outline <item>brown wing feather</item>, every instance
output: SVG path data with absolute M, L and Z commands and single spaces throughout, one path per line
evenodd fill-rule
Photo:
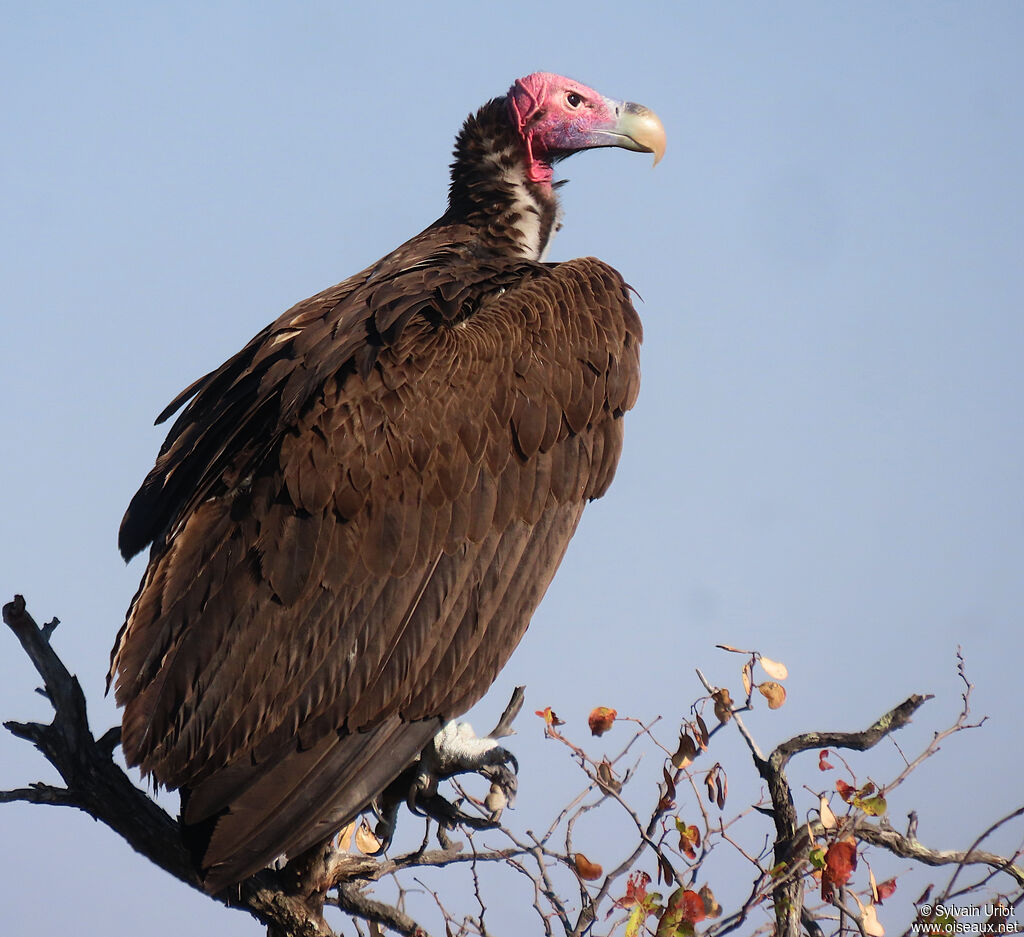
M 386 263 L 293 308 L 217 371 L 201 380 L 121 526 L 126 553 L 153 539 L 151 561 L 112 655 L 126 757 L 166 785 L 187 790 L 186 822 L 216 824 L 203 860 L 210 886 L 236 881 L 285 851 L 293 854 L 347 821 L 400 772 L 444 720 L 462 713 L 485 692 L 519 641 L 568 544 L 586 501 L 608 488 L 621 447 L 621 415 L 636 400 L 640 325 L 619 275 L 598 260 L 586 259 L 551 267 L 521 262 L 455 263 L 425 234 L 415 252 L 408 245 Z

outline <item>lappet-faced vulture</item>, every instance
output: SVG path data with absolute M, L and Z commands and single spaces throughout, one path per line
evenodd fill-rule
M 185 404 L 121 524 L 119 546 L 126 559 L 151 544 L 149 562 L 113 650 L 110 676 L 123 712 L 122 746 L 128 763 L 182 796 L 182 824 L 211 893 L 240 881 L 281 856 L 293 856 L 324 840 L 370 805 L 447 723 L 482 697 L 518 644 L 569 543 L 587 502 L 604 494 L 612 479 L 623 441 L 623 418 L 638 396 L 641 326 L 620 273 L 596 258 L 543 262 L 560 217 L 551 165 L 580 150 L 609 146 L 662 155 L 665 133 L 654 113 L 553 74 L 536 72 L 468 117 L 456 140 L 447 212 L 425 230 L 359 273 L 290 308 L 225 363 L 178 394 L 157 420 L 161 423 Z

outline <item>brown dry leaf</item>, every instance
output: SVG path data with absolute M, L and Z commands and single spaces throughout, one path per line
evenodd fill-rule
M 726 723 L 732 718 L 732 714 L 731 710 L 733 701 L 727 688 L 718 688 L 713 695 L 714 703 L 714 710 L 716 717 L 722 724 Z
M 739 649 L 730 645 L 724 644 L 717 644 L 716 647 L 720 649 L 724 650 L 728 652 L 736 653 L 748 655 L 753 653 L 752 651 L 744 650 Z
M 741 677 L 744 688 L 744 692 L 747 697 L 749 697 L 752 691 L 752 667 L 750 661 L 747 661 L 744 665 L 741 672 Z
M 720 810 L 724 809 L 724 805 L 727 797 L 728 789 L 727 776 L 724 769 L 719 772 L 719 776 L 716 780 L 717 791 L 716 796 L 716 803 Z
M 788 676 L 788 669 L 784 664 L 761 655 L 759 659 L 762 668 L 768 676 L 775 680 L 785 680 Z
M 709 733 L 706 724 L 700 714 L 696 714 L 696 723 L 699 731 L 698 736 L 698 740 L 703 750 L 707 749 L 709 738 Z
M 768 702 L 769 708 L 773 710 L 780 708 L 785 703 L 786 697 L 786 691 L 780 684 L 772 681 L 759 684 L 758 689 Z
M 838 822 L 825 797 L 821 795 L 820 799 L 819 810 L 820 819 L 823 827 L 827 830 L 836 829 L 838 826 Z
M 349 851 L 356 825 L 354 819 L 340 831 L 338 835 L 338 851 L 344 853 Z
M 664 765 L 663 770 L 664 791 L 658 802 L 657 809 L 660 813 L 672 810 L 675 806 L 676 788 L 674 780 Z
M 603 873 L 602 865 L 590 861 L 583 853 L 576 853 L 574 860 L 574 866 L 577 873 L 581 879 L 588 881 L 593 881 L 599 879 Z
M 593 736 L 600 737 L 611 728 L 617 716 L 617 711 L 613 708 L 600 706 L 593 709 L 590 713 L 588 719 L 588 724 Z
M 704 904 L 705 913 L 707 918 L 714 919 L 719 917 L 722 912 L 722 908 L 715 898 L 712 891 L 706 883 L 698 892 Z
M 599 786 L 607 793 L 617 793 L 621 790 L 622 784 L 614 776 L 610 763 L 605 760 L 599 764 L 597 769 L 598 781 Z
M 680 737 L 678 749 L 671 757 L 671 762 L 675 768 L 680 769 L 687 767 L 697 757 L 697 745 L 685 730 Z
M 716 790 L 715 787 L 715 779 L 718 769 L 717 765 L 705 775 L 705 783 L 707 790 L 707 794 L 709 802 L 714 803 Z
M 354 838 L 356 848 L 365 855 L 370 855 L 376 853 L 380 848 L 381 844 L 365 820 L 363 820 L 356 831 Z

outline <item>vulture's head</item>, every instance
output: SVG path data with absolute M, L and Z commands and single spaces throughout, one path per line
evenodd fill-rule
M 511 118 L 523 139 L 529 164 L 528 175 L 532 182 L 548 182 L 551 178 L 551 163 L 581 150 L 599 147 L 617 147 L 653 154 L 656 164 L 665 152 L 665 132 L 660 120 L 652 111 L 641 105 L 609 99 L 583 84 L 552 73 L 538 72 L 517 80 L 510 89 L 507 98 Z

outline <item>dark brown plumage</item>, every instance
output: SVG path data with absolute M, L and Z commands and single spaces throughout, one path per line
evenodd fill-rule
M 200 867 L 211 892 L 240 880 L 284 852 L 293 856 L 334 832 L 391 782 L 448 719 L 464 712 L 487 690 L 521 638 L 567 547 L 586 502 L 606 492 L 620 454 L 624 414 L 637 399 L 641 327 L 620 274 L 593 257 L 548 265 L 538 260 L 555 225 L 556 198 L 549 181 L 530 181 L 531 159 L 546 164 L 566 153 L 526 147 L 511 115 L 511 97 L 494 100 L 468 121 L 457 142 L 449 211 L 437 222 L 366 270 L 289 309 L 226 363 L 182 392 L 158 418 L 164 420 L 187 402 L 121 524 L 120 547 L 127 559 L 152 542 L 149 564 L 116 643 L 110 669 L 123 715 L 123 745 L 127 761 L 169 788 L 181 788 L 185 830 L 200 831 Z

